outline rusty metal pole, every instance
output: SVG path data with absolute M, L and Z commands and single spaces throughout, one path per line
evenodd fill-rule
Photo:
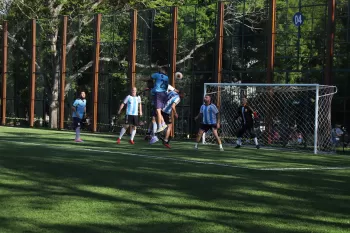
M 2 88 L 1 107 L 2 108 L 1 111 L 2 115 L 1 116 L 2 121 L 1 122 L 2 125 L 6 125 L 6 115 L 7 95 L 7 68 L 8 56 L 7 58 L 8 52 L 8 23 L 9 22 L 5 21 L 3 23 L 3 42 L 2 47 L 3 45 L 2 52 L 3 50 L 2 57 Z
M 170 60 L 170 73 L 169 71 L 170 77 L 170 82 L 173 87 L 177 86 L 176 85 L 175 75 L 176 71 L 177 54 L 177 50 L 178 30 L 178 8 L 179 7 L 176 6 L 172 7 L 172 27 L 171 44 L 171 48 L 170 55 L 171 53 Z M 175 121 L 174 123 L 175 116 L 174 118 L 174 114 L 172 111 L 172 128 L 170 136 L 174 138 Z
M 267 74 L 267 78 L 266 82 L 269 83 L 273 83 L 274 69 L 275 53 L 275 49 L 276 29 L 276 0 L 270 0 L 270 32 L 268 36 L 268 59 Z
M 61 61 L 61 65 L 60 84 L 60 110 L 59 127 L 60 129 L 64 129 L 64 119 L 65 93 L 66 73 L 66 56 L 67 36 L 67 30 L 68 20 L 68 16 L 63 16 L 63 23 L 62 38 L 62 42 Z
M 220 1 L 221 2 L 218 2 L 217 16 L 216 35 L 216 52 L 215 57 L 216 55 L 215 61 L 216 59 L 215 68 L 215 78 L 217 83 L 221 83 L 222 81 L 222 65 L 223 56 L 222 58 L 223 52 L 224 31 L 224 2 Z M 220 109 L 221 103 L 221 87 L 219 86 L 218 85 L 217 92 L 218 93 L 216 102 L 218 109 Z
M 335 27 L 335 10 L 336 0 L 328 0 L 328 16 L 327 35 L 326 62 L 325 71 L 324 84 L 327 85 L 331 85 L 332 81 L 332 73 L 333 63 L 334 47 Z
M 128 74 L 130 82 L 130 89 L 133 87 L 135 87 L 136 81 L 136 55 L 137 35 L 137 14 L 138 14 L 137 10 L 132 10 L 130 15 L 131 19 L 131 28 L 129 54 L 129 70 Z
M 95 25 L 95 49 L 94 53 L 93 70 L 93 126 L 92 131 L 95 132 L 97 131 L 97 126 L 98 118 L 97 120 L 98 114 L 98 89 L 99 69 L 100 49 L 100 39 L 101 19 L 101 14 L 97 14 L 96 18 L 95 19 L 96 24 Z
M 29 123 L 30 127 L 33 127 L 34 125 L 35 104 L 36 82 L 36 20 L 32 18 L 31 25 L 32 28 L 31 33 L 31 48 L 32 46 L 31 53 L 31 66 L 30 85 L 30 106 Z

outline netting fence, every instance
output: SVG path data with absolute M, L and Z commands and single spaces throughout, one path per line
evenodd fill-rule
M 205 84 L 205 94 L 211 95 L 213 103 L 217 104 L 220 112 L 221 124 L 220 135 L 227 144 L 235 144 L 237 137 L 237 130 L 241 128 L 243 119 L 238 109 L 241 104 L 243 98 L 247 98 L 248 104 L 258 115 L 254 122 L 254 130 L 258 138 L 260 144 L 265 146 L 287 148 L 295 150 L 300 149 L 306 150 L 330 152 L 334 149 L 331 132 L 332 127 L 331 122 L 331 104 L 333 96 L 336 92 L 336 87 L 310 84 L 289 85 L 277 84 L 222 84 Z M 210 143 L 215 141 L 211 131 L 205 135 L 205 142 Z M 242 142 L 247 145 L 252 144 L 251 135 L 247 134 Z

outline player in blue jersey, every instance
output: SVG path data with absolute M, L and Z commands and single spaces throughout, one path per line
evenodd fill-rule
M 75 142 L 83 142 L 81 138 L 80 137 L 81 127 L 82 121 L 86 113 L 86 95 L 84 91 L 83 90 L 80 94 L 80 95 L 74 102 L 72 108 L 73 126 L 76 132 Z
M 154 80 L 154 86 L 153 88 L 155 93 L 154 98 L 154 102 L 156 110 L 157 115 L 157 119 L 158 127 L 156 134 L 164 130 L 164 129 L 168 126 L 160 124 L 162 123 L 161 119 L 162 119 L 161 109 L 164 108 L 165 105 L 167 101 L 167 90 L 169 82 L 169 79 L 167 73 L 167 68 L 165 67 L 160 67 L 159 72 L 151 74 L 151 79 Z M 146 78 L 141 80 L 146 81 L 148 82 L 149 80 L 150 79 Z
M 123 109 L 124 105 L 127 105 L 125 120 L 125 124 L 121 130 L 119 138 L 117 140 L 117 144 L 120 144 L 120 142 L 122 138 L 129 126 L 130 125 L 132 126 L 131 135 L 131 137 L 129 141 L 130 144 L 134 144 L 134 138 L 136 134 L 136 128 L 139 123 L 138 116 L 142 116 L 142 107 L 141 100 L 140 96 L 136 95 L 137 91 L 136 87 L 132 88 L 131 95 L 128 95 L 120 106 L 118 113 L 120 115 L 122 109 Z
M 223 149 L 220 137 L 218 135 L 218 131 L 216 131 L 220 128 L 220 124 L 219 111 L 216 106 L 212 103 L 211 102 L 211 97 L 207 94 L 204 98 L 204 103 L 201 107 L 200 109 L 200 113 L 195 117 L 195 121 L 196 120 L 200 118 L 202 119 L 201 125 L 199 130 L 197 138 L 196 137 L 195 149 L 198 149 L 198 144 L 204 132 L 205 133 L 211 129 L 219 145 L 221 151 L 225 150 Z

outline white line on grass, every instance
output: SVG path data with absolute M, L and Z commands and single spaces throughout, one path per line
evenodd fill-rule
M 74 148 L 70 147 L 69 149 L 82 150 L 93 152 L 101 153 L 118 154 L 131 156 L 149 158 L 156 159 L 169 160 L 183 163 L 187 163 L 200 164 L 217 166 L 222 167 L 226 167 L 244 169 L 254 170 L 261 171 L 289 171 L 312 170 L 346 170 L 350 169 L 350 167 L 289 167 L 281 168 L 283 167 L 275 168 L 254 168 L 242 166 L 226 164 L 224 163 L 206 162 L 202 161 L 185 159 L 181 159 L 167 156 L 156 156 L 139 154 L 124 152 L 113 151 L 103 150 L 88 148 Z M 67 149 L 67 147 L 62 147 L 42 144 L 29 142 L 12 141 L 0 139 L 2 141 L 16 144 L 22 144 L 47 147 L 57 149 Z

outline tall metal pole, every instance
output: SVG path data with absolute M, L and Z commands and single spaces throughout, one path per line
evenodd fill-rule
M 335 9 L 336 0 L 328 0 L 328 16 L 327 37 L 327 43 L 326 64 L 325 71 L 324 84 L 329 86 L 332 82 L 332 70 L 333 64 L 334 46 L 335 26 L 335 13 L 336 7 Z
M 5 21 L 3 23 L 3 42 L 2 47 L 3 45 L 2 52 L 3 50 L 2 57 L 2 88 L 1 107 L 1 119 L 2 119 L 1 123 L 2 125 L 6 125 L 6 115 L 7 95 L 7 65 L 8 59 L 7 55 L 8 51 L 8 23 L 9 22 Z
M 64 128 L 64 120 L 65 92 L 66 71 L 66 56 L 67 36 L 67 32 L 68 18 L 67 16 L 63 16 L 63 21 L 62 40 L 61 62 L 60 91 L 60 113 L 59 124 L 59 128 L 62 129 Z
M 29 123 L 30 127 L 33 127 L 34 125 L 35 104 L 36 82 L 36 20 L 34 19 L 32 19 L 31 24 L 32 28 L 31 35 L 31 48 L 32 46 L 31 53 L 31 66 L 30 85 L 30 106 Z
M 130 38 L 129 57 L 129 69 L 128 74 L 130 82 L 130 88 L 134 87 L 136 82 L 136 52 L 137 46 L 136 48 L 137 42 L 137 17 L 138 13 L 137 10 L 132 10 L 131 13 L 131 33 Z
M 221 2 L 218 2 L 217 16 L 216 35 L 216 48 L 215 61 L 216 59 L 215 68 L 215 78 L 217 83 L 221 83 L 222 81 L 222 71 L 223 51 L 224 31 L 224 2 L 220 1 Z M 221 87 L 218 87 L 217 93 L 218 92 L 217 98 L 217 102 L 216 103 L 219 109 L 220 109 L 221 103 Z
M 170 77 L 170 82 L 174 88 L 176 86 L 176 82 L 175 78 L 176 68 L 177 50 L 178 30 L 178 7 L 176 6 L 175 5 L 172 9 L 172 26 L 171 45 L 171 49 L 170 54 L 171 52 L 170 60 L 170 73 L 169 71 Z M 174 137 L 174 131 L 175 127 L 174 120 L 174 114 L 172 114 L 172 123 L 173 121 L 172 127 L 171 136 Z
M 93 124 L 92 131 L 95 132 L 97 131 L 98 113 L 98 89 L 99 69 L 100 49 L 100 39 L 101 19 L 101 14 L 97 14 L 95 18 L 95 47 L 93 65 Z
M 267 77 L 267 83 L 273 83 L 274 70 L 275 52 L 275 48 L 276 28 L 276 0 L 270 0 L 270 29 L 268 45 L 268 58 Z

